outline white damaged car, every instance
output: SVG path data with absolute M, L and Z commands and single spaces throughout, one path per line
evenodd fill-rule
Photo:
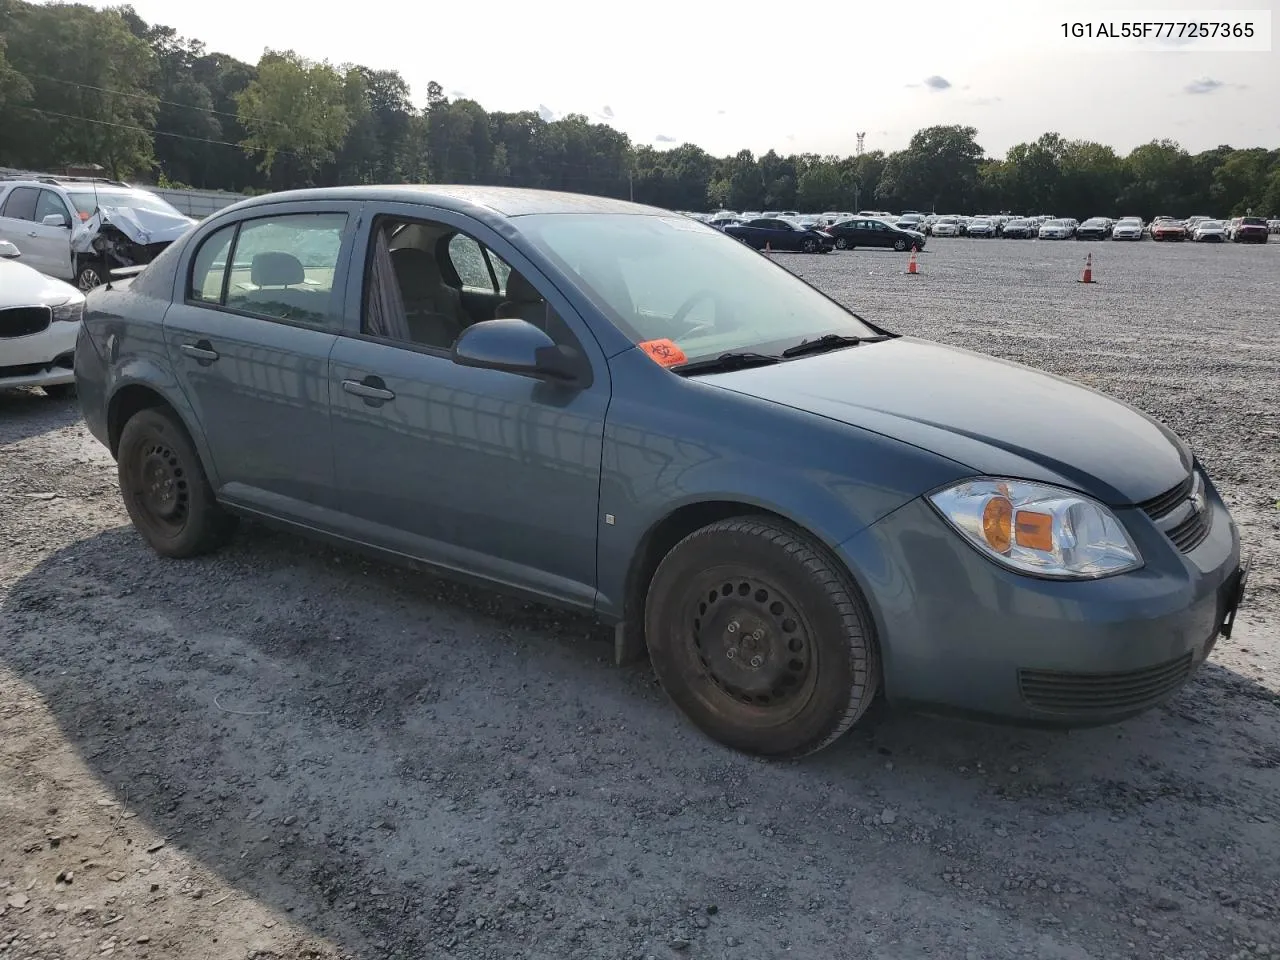
M 69 397 L 75 393 L 74 351 L 84 312 L 85 296 L 70 284 L 48 276 L 18 261 L 22 254 L 12 243 L 0 239 L 0 388 L 38 386 L 53 398 Z
M 155 193 L 118 181 L 64 177 L 0 178 L 0 240 L 10 240 L 21 252 L 25 264 L 49 276 L 72 282 L 83 292 L 109 280 L 116 271 L 144 266 L 196 223 Z

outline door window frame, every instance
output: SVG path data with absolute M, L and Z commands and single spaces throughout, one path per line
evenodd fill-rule
M 575 340 L 575 346 L 592 367 L 591 383 L 582 389 L 589 390 L 603 382 L 608 383 L 606 357 L 594 332 L 560 289 L 514 245 L 485 223 L 452 210 L 423 203 L 370 202 L 354 239 L 356 249 L 364 252 L 350 258 L 341 336 L 410 351 L 453 363 L 451 350 L 367 333 L 362 329 L 367 286 L 372 278 L 374 229 L 388 220 L 407 222 L 426 222 L 452 228 L 476 241 L 486 254 L 491 252 L 528 281 L 557 313 Z
M 343 328 L 342 306 L 345 302 L 352 255 L 356 238 L 362 233 L 363 201 L 298 201 L 260 204 L 228 215 L 213 215 L 200 224 L 185 245 L 176 270 L 171 300 L 174 304 L 254 319 L 314 331 L 337 333 Z M 232 264 L 243 226 L 256 221 L 302 215 L 342 215 L 347 217 L 336 261 L 325 319 L 320 322 L 298 320 L 254 312 L 225 304 Z M 222 229 L 229 226 L 234 228 L 228 251 L 228 262 L 223 274 L 219 303 L 190 298 L 191 282 L 196 258 L 203 245 Z

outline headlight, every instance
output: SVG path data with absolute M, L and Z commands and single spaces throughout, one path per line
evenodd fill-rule
M 965 481 L 929 496 L 931 503 L 965 538 L 984 553 L 1014 570 L 1046 577 L 1070 579 L 1094 579 L 1133 570 L 1143 565 L 1139 552 L 1119 520 L 1106 506 L 1081 494 L 1056 487 L 1023 481 L 984 478 Z
M 59 305 L 51 307 L 53 321 L 81 322 L 84 314 L 85 300 L 81 297 Z

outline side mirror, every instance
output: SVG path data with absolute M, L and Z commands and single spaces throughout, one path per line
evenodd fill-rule
M 551 381 L 570 382 L 578 379 L 578 365 L 574 363 L 574 357 L 559 346 L 542 330 L 527 321 L 515 317 L 480 322 L 466 327 L 452 347 L 452 361 L 462 366 L 497 370 Z
M 18 259 L 21 255 L 21 251 L 11 242 L 7 240 L 0 240 L 0 259 Z
M 43 217 L 42 224 L 46 226 L 59 227 L 65 227 L 69 226 L 69 222 L 65 214 L 50 214 Z

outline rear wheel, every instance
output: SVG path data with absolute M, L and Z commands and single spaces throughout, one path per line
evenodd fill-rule
M 855 585 L 818 543 L 789 525 L 769 518 L 741 517 L 714 523 L 687 536 L 661 562 L 650 586 L 645 615 L 646 641 L 658 680 L 673 701 L 703 733 L 734 749 L 765 756 L 790 757 L 811 753 L 833 742 L 860 718 L 872 702 L 878 686 L 878 661 L 870 617 Z
M 835 242 L 836 248 L 842 250 L 850 249 L 852 244 L 844 237 L 838 237 Z
M 136 529 L 157 553 L 170 557 L 189 557 L 213 551 L 225 544 L 234 531 L 237 520 L 218 505 L 194 447 L 183 426 L 174 414 L 161 408 L 149 408 L 136 413 L 123 427 L 117 453 L 119 483 L 127 510 Z

